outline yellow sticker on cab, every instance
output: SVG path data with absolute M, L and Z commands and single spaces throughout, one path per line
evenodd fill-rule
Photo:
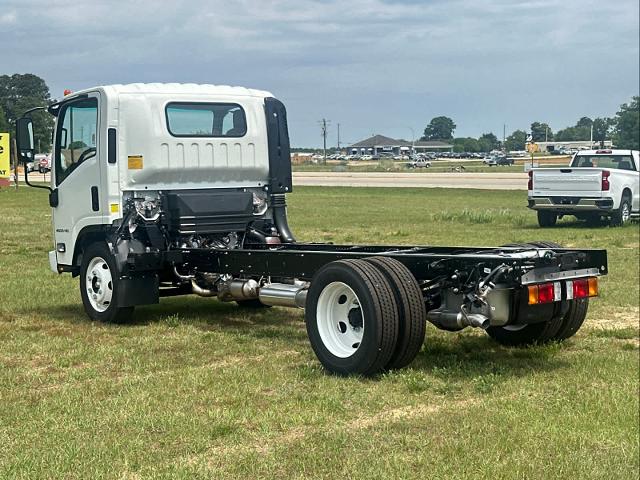
M 138 170 L 143 169 L 143 156 L 141 155 L 132 155 L 128 156 L 128 169 L 131 170 Z

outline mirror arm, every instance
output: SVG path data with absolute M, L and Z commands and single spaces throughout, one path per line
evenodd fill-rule
M 40 107 L 35 107 L 24 112 L 23 111 L 22 117 L 23 117 L 33 112 L 47 109 L 47 107 L 46 107 L 38 106 Z
M 46 185 L 38 185 L 30 183 L 28 179 L 28 173 L 26 163 L 24 166 L 24 175 L 25 183 L 29 186 L 33 188 L 37 188 L 46 189 L 52 194 L 53 190 L 50 186 Z M 51 175 L 53 175 L 53 173 L 51 170 Z

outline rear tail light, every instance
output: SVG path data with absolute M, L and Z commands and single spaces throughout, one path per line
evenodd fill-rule
M 528 302 L 530 305 L 535 304 L 542 304 L 551 303 L 562 299 L 562 291 L 560 281 L 536 285 L 532 285 L 528 287 Z
M 529 170 L 528 175 L 528 190 L 533 190 L 533 171 L 531 170 Z
M 547 283 L 528 286 L 528 305 L 545 304 L 563 300 L 562 287 L 560 282 L 551 282 Z M 598 296 L 598 281 L 597 277 L 586 278 L 566 281 L 565 300 L 585 298 Z
M 567 282 L 567 292 L 572 294 L 572 296 L 567 298 L 585 298 L 598 296 L 598 281 L 597 277 L 592 277 L 585 279 L 580 279 Z
M 610 171 L 606 170 L 603 170 L 602 173 L 601 190 L 604 191 L 608 191 L 610 188 L 610 184 L 609 179 L 610 175 Z

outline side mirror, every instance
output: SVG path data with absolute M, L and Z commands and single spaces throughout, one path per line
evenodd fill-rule
M 33 160 L 35 147 L 34 146 L 34 142 L 33 123 L 31 118 L 23 117 L 16 121 L 16 143 L 19 160 L 25 163 Z

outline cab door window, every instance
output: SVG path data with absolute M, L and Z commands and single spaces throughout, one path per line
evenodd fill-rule
M 98 103 L 96 98 L 87 98 L 65 105 L 59 114 L 56 141 L 55 155 L 56 173 L 56 185 L 58 185 L 85 161 L 96 155 L 97 137 Z

